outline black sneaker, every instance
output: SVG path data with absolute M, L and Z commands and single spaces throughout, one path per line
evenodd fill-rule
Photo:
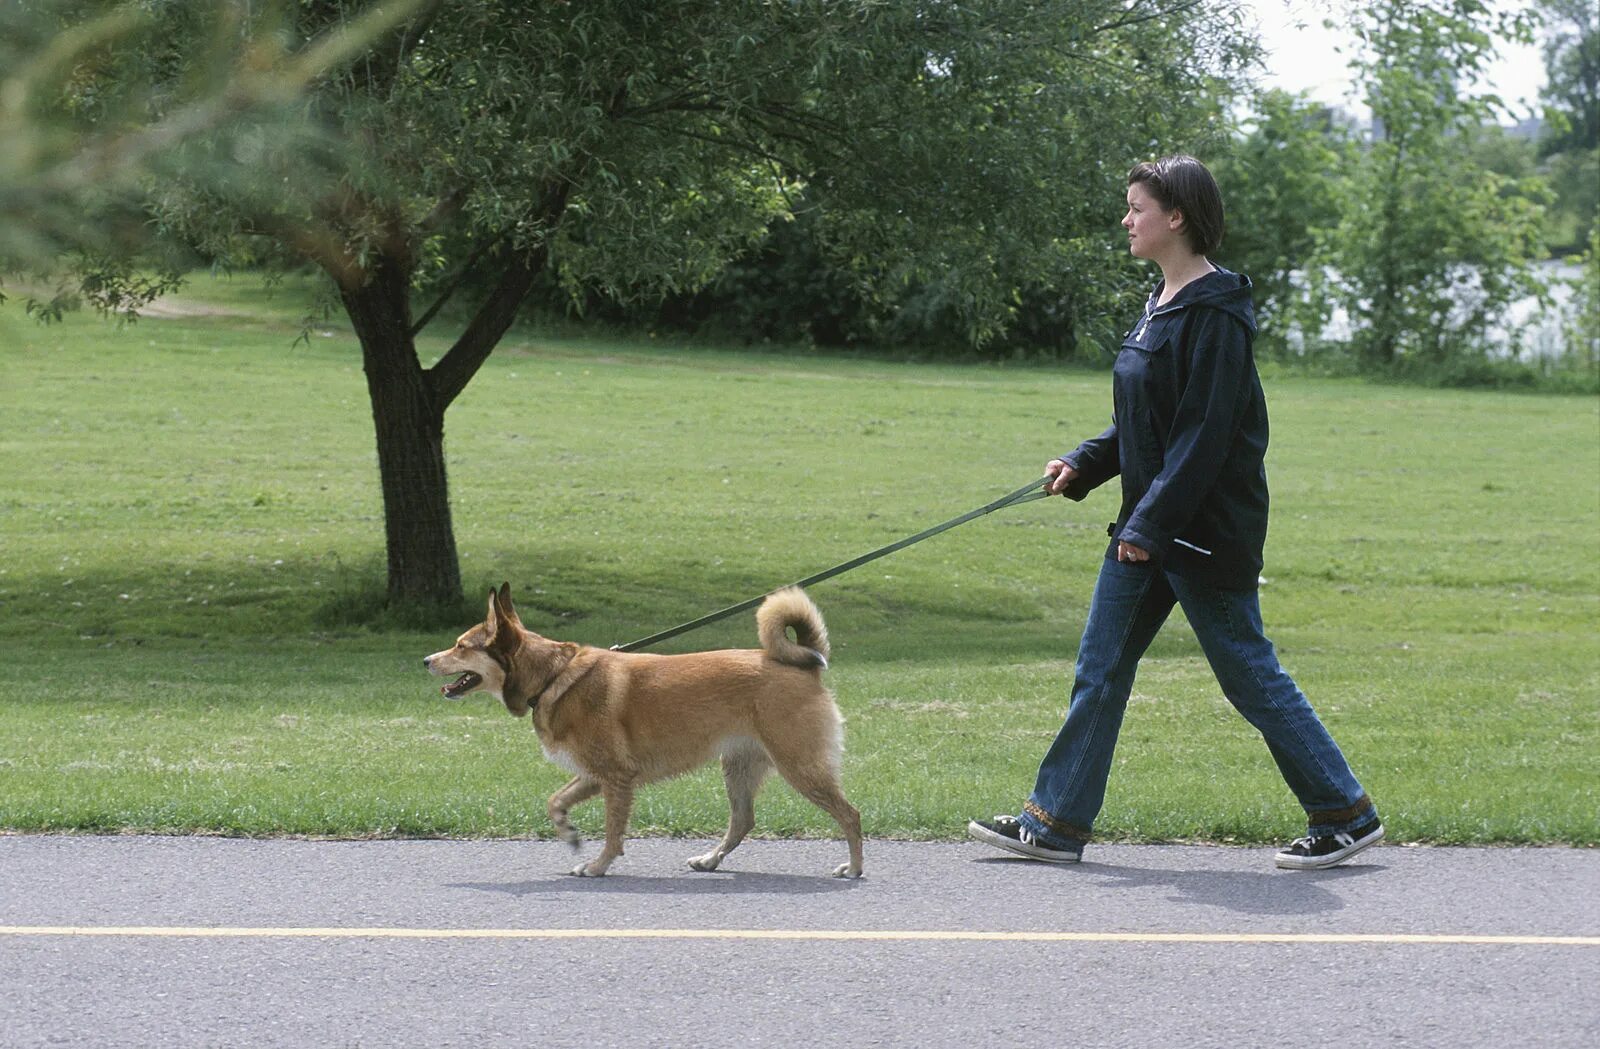
M 1016 817 L 1008 815 L 997 815 L 990 821 L 970 821 L 968 827 L 969 834 L 975 839 L 1032 859 L 1058 863 L 1076 863 L 1081 860 L 1082 844 L 1069 849 L 1062 849 L 1040 843 L 1034 836 Z
M 1304 870 L 1328 868 L 1342 863 L 1361 851 L 1383 839 L 1384 831 L 1380 822 L 1375 818 L 1349 832 L 1333 834 L 1302 837 L 1274 857 L 1279 868 Z

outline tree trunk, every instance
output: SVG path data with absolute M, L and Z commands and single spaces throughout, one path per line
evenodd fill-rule
M 459 338 L 431 370 L 425 370 L 417 357 L 410 301 L 410 281 L 414 264 L 403 236 L 393 236 L 386 247 L 375 245 L 365 265 L 348 256 L 325 252 L 312 255 L 334 279 L 361 346 L 375 430 L 384 507 L 387 560 L 387 600 L 390 607 L 434 608 L 459 606 L 463 596 L 457 549 L 454 540 L 443 448 L 444 415 L 510 327 L 535 278 L 548 259 L 547 243 L 504 261 L 497 280 Z M 560 219 L 570 187 L 563 181 L 548 188 L 545 213 L 552 228 Z
M 387 255 L 372 261 L 360 286 L 341 288 L 341 296 L 361 346 L 375 429 L 384 510 L 387 557 L 387 596 L 390 606 L 424 607 L 457 604 L 462 600 L 462 585 L 451 519 L 443 444 L 444 409 L 418 359 L 412 334 L 408 265 Z

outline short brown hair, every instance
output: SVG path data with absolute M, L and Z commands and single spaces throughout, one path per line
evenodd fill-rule
M 1219 187 L 1208 169 L 1196 158 L 1182 153 L 1135 165 L 1129 172 L 1127 184 L 1141 183 L 1165 211 L 1179 210 L 1184 218 L 1183 231 L 1192 249 L 1199 255 L 1208 256 L 1220 246 L 1224 231 L 1224 209 Z

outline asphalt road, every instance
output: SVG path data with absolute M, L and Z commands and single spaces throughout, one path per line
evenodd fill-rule
M 747 842 L 717 874 L 693 874 L 682 863 L 708 842 L 638 839 L 604 880 L 566 877 L 573 854 L 561 843 L 456 841 L 328 842 L 189 838 L 0 836 L 0 1045 L 25 1046 L 586 1046 L 906 1046 L 929 1047 L 1580 1046 L 1600 1045 L 1600 850 L 1375 847 L 1349 866 L 1320 874 L 1276 871 L 1269 850 L 1095 845 L 1076 868 L 1005 859 L 981 846 L 868 841 L 866 879 L 850 883 L 825 876 L 844 856 L 841 842 Z

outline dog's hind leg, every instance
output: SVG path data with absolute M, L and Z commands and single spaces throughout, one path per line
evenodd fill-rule
M 840 784 L 840 767 L 843 745 L 842 734 L 843 722 L 837 710 L 830 702 L 791 712 L 786 731 L 763 731 L 761 740 L 778 771 L 800 794 L 834 818 L 846 837 L 849 849 L 849 862 L 840 865 L 832 872 L 835 877 L 859 878 L 863 870 L 863 852 L 860 813 L 844 796 Z
M 612 862 L 624 852 L 624 840 L 634 796 L 633 783 L 629 781 L 611 781 L 600 784 L 605 806 L 605 845 L 600 855 L 588 863 L 579 865 L 570 873 L 582 877 L 596 877 L 603 876 Z
M 837 783 L 821 782 L 807 786 L 796 785 L 797 789 L 809 800 L 828 813 L 836 820 L 846 836 L 849 852 L 849 861 L 836 867 L 832 873 L 835 878 L 860 878 L 863 872 L 863 846 L 859 811 L 847 801 Z
M 547 804 L 548 817 L 562 839 L 568 842 L 575 850 L 580 847 L 580 836 L 568 818 L 570 808 L 594 796 L 601 791 L 599 784 L 582 776 L 577 776 L 570 780 L 551 796 Z
M 828 766 L 803 760 L 786 760 L 787 756 L 774 751 L 772 755 L 779 772 L 800 794 L 834 818 L 844 832 L 849 848 L 849 861 L 834 869 L 833 876 L 843 878 L 859 878 L 863 871 L 863 849 L 859 811 L 845 798 L 837 781 L 836 765 Z
M 727 832 L 721 843 L 710 853 L 690 858 L 687 863 L 693 870 L 707 872 L 716 870 L 724 858 L 735 849 L 754 826 L 754 798 L 773 765 L 758 744 L 752 742 L 745 746 L 729 747 L 723 754 L 722 767 L 730 805 L 730 818 Z

